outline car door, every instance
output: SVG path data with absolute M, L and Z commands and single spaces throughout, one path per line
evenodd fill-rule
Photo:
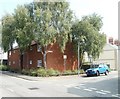
M 104 65 L 100 64 L 99 67 L 99 71 L 100 73 L 104 73 L 105 71 Z

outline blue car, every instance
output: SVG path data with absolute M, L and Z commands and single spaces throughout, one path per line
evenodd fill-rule
M 101 74 L 105 74 L 106 76 L 109 72 L 109 67 L 105 64 L 100 64 L 98 65 L 92 65 L 92 67 L 86 70 L 86 72 L 87 76 L 91 76 L 94 75 L 99 76 Z

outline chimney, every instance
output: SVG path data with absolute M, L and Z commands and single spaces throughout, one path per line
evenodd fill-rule
M 110 37 L 108 42 L 113 45 L 114 44 L 113 39 L 113 37 Z
M 118 40 L 114 40 L 114 44 L 117 46 L 119 46 L 120 45 L 120 41 Z

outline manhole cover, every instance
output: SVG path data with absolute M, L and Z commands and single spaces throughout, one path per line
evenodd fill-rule
M 28 88 L 31 90 L 35 90 L 40 89 L 36 87 L 32 87 L 34 88 Z

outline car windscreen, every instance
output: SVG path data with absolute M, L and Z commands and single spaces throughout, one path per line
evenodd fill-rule
M 91 68 L 98 68 L 99 65 L 95 65 L 97 64 L 93 65 L 92 64 Z

